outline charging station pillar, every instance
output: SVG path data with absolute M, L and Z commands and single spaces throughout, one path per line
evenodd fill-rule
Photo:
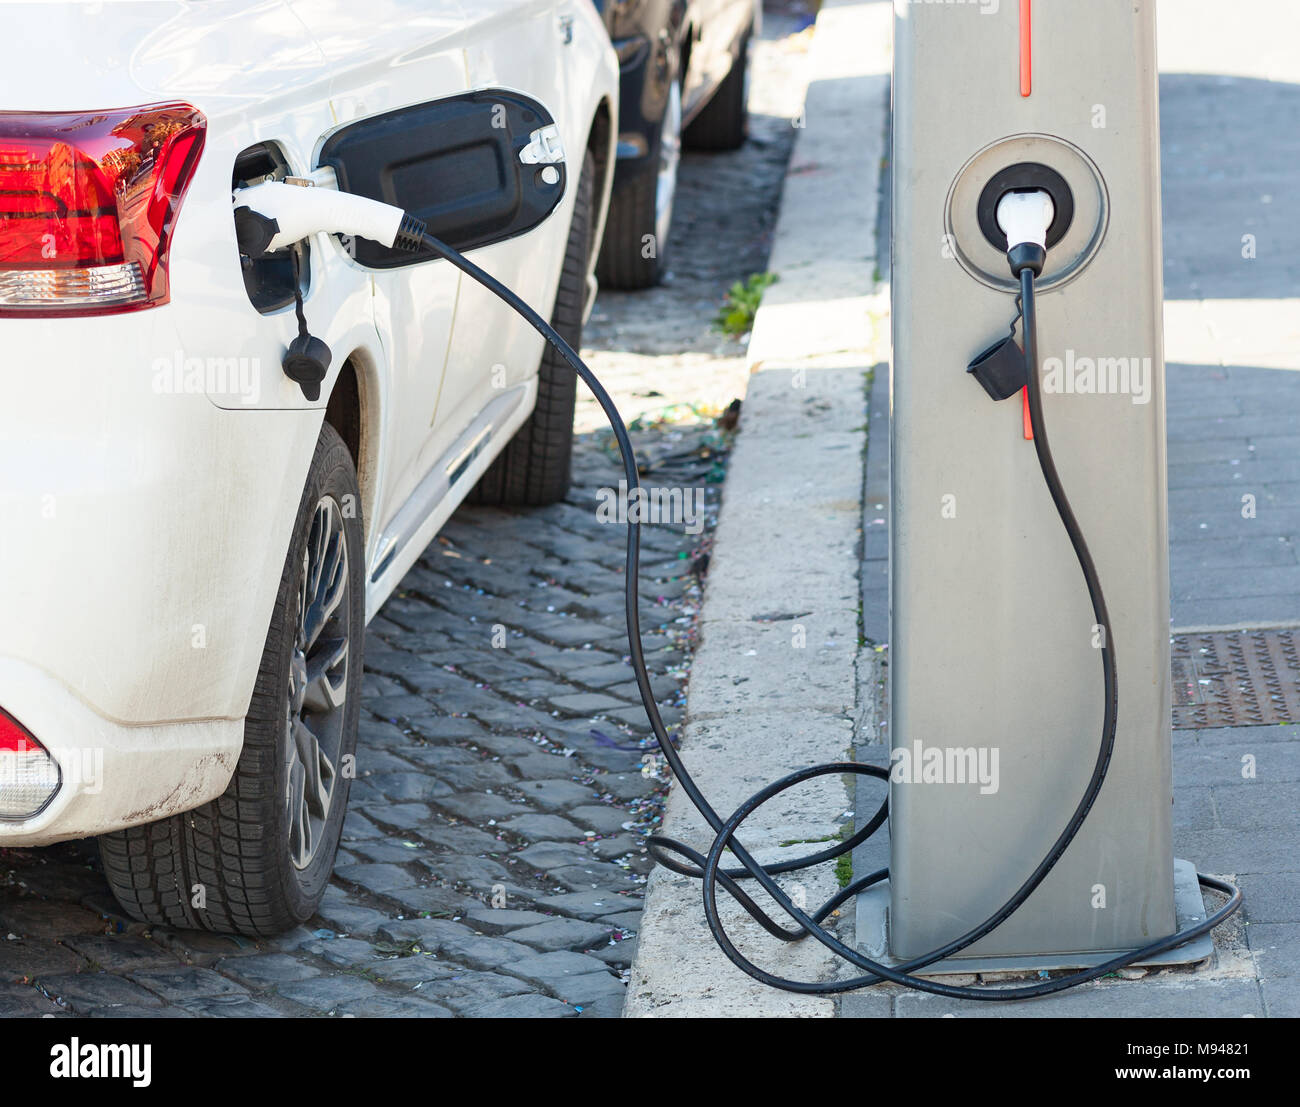
M 1108 778 L 1087 821 L 1053 872 L 1010 919 L 950 962 L 1027 958 L 1062 966 L 1090 963 L 1175 932 L 1165 430 L 1155 0 L 895 1 L 892 182 L 893 294 L 890 712 L 895 777 L 890 786 L 889 954 L 898 959 L 924 954 L 968 930 L 1004 904 L 1044 857 L 1084 793 L 1101 741 L 1104 701 L 1098 634 L 1109 632 L 1118 667 L 1118 732 Z M 1007 190 L 1053 180 L 1059 221 L 1036 297 L 1045 420 L 1058 470 L 1095 560 L 1113 626 L 1096 629 L 1083 577 L 1027 440 L 1020 396 L 996 404 L 964 370 L 975 354 L 1007 334 L 1017 291 L 1004 252 L 988 235 L 988 208 Z

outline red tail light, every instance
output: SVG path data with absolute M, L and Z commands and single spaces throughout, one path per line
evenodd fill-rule
M 40 745 L 14 720 L 5 713 L 0 710 L 0 753 L 24 753 L 32 749 L 40 749 Z
M 34 817 L 46 807 L 61 787 L 62 775 L 58 765 L 45 748 L 5 711 L 0 711 L 0 821 L 22 820 Z
M 169 301 L 168 251 L 179 208 L 202 149 L 206 125 L 203 115 L 186 103 L 171 103 L 101 112 L 49 113 L 0 112 L 0 315 L 97 314 L 159 305 Z

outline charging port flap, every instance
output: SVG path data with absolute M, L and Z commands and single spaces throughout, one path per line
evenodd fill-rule
M 563 197 L 565 182 L 563 152 L 553 118 L 539 103 L 518 93 L 488 89 L 404 108 L 351 123 L 333 133 L 322 146 L 319 163 L 333 167 L 341 190 L 388 203 L 423 221 L 432 235 L 461 252 L 523 234 L 544 220 Z M 358 263 L 375 268 L 388 268 L 430 259 L 429 252 L 404 253 L 358 238 L 352 252 Z

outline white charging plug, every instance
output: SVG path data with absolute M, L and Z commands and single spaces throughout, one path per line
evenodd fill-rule
M 247 208 L 276 223 L 278 230 L 264 247 L 266 251 L 276 250 L 320 232 L 342 234 L 369 239 L 387 247 L 404 244 L 397 242 L 406 214 L 402 209 L 362 196 L 316 185 L 307 186 L 275 181 L 265 181 L 235 192 L 233 200 L 235 209 Z
M 1013 275 L 1018 277 L 1026 269 L 1031 270 L 1035 277 L 1041 274 L 1047 258 L 1047 237 L 1055 215 L 1055 205 L 1049 193 L 1043 188 L 1005 193 L 999 200 L 996 211 L 998 225 L 1007 238 L 1007 256 Z
M 1055 206 L 1049 193 L 1040 188 L 1029 191 L 1009 192 L 1002 197 L 997 206 L 996 216 L 999 227 L 1007 237 L 1007 247 L 1009 251 L 1019 245 L 1030 243 L 1045 249 L 1048 231 L 1055 216 Z

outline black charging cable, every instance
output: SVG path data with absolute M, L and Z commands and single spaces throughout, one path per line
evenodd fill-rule
M 625 581 L 625 607 L 631 665 L 653 733 L 679 785 L 716 834 L 707 856 L 673 838 L 653 834 L 647 844 L 655 860 L 673 872 L 702 880 L 705 914 L 712 934 L 727 958 L 751 977 L 773 987 L 802 994 L 839 994 L 887 981 L 947 997 L 991 1001 L 1010 1001 L 1053 994 L 1153 957 L 1208 933 L 1242 906 L 1242 893 L 1228 882 L 1197 873 L 1200 886 L 1228 897 L 1221 907 L 1194 926 L 1089 968 L 1027 986 L 1001 988 L 950 985 L 913 974 L 972 945 L 1011 916 L 1051 872 L 1081 828 L 1103 785 L 1115 745 L 1117 713 L 1117 671 L 1110 622 L 1096 568 L 1056 470 L 1045 427 L 1038 368 L 1034 265 L 1024 263 L 1018 270 L 1033 441 L 1042 474 L 1082 570 L 1097 625 L 1105 629 L 1100 650 L 1104 685 L 1104 712 L 1100 748 L 1084 795 L 1045 857 L 1009 899 L 983 922 L 932 952 L 893 967 L 874 961 L 838 939 L 820 924 L 845 900 L 889 877 L 883 868 L 849 884 L 810 915 L 794 903 L 774 878 L 835 859 L 868 839 L 887 819 L 887 798 L 863 827 L 845 841 L 808 855 L 763 867 L 735 838 L 744 821 L 768 800 L 793 787 L 823 775 L 858 775 L 888 780 L 888 769 L 849 761 L 810 766 L 787 775 L 746 800 L 725 820 L 713 809 L 687 771 L 661 719 L 645 666 L 639 619 L 639 517 L 629 512 Z M 719 885 L 774 937 L 791 942 L 811 937 L 867 974 L 829 983 L 790 980 L 765 971 L 741 954 L 725 931 L 718 912 L 717 891 Z M 412 224 L 408 237 L 422 248 L 450 262 L 510 306 L 543 336 L 591 390 L 609 421 L 620 451 L 629 498 L 641 487 L 634 452 L 625 424 L 608 392 L 568 343 L 519 296 L 458 252 Z M 790 928 L 774 920 L 737 882 L 754 879 L 794 923 Z M 741 866 L 722 868 L 723 854 L 729 851 Z

